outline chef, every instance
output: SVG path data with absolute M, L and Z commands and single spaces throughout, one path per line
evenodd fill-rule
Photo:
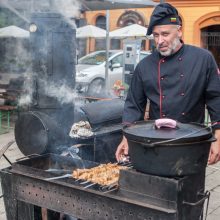
M 148 99 L 150 105 L 149 114 L 149 119 L 153 120 L 161 118 L 170 118 L 185 123 L 195 122 L 200 123 L 204 123 L 205 113 L 206 106 L 212 122 L 213 131 L 217 140 L 212 143 L 209 158 L 209 164 L 214 164 L 220 160 L 220 77 L 217 65 L 212 54 L 207 50 L 190 45 L 184 44 L 182 37 L 182 22 L 180 17 L 176 8 L 167 3 L 158 4 L 152 13 L 148 29 L 147 35 L 153 34 L 156 49 L 153 53 L 142 60 L 136 67 L 128 93 L 125 104 L 123 116 L 123 124 L 129 124 L 138 121 L 143 120 L 147 102 Z M 126 138 L 124 136 L 122 141 L 118 147 L 116 153 L 116 159 L 119 161 L 123 155 L 128 155 L 128 146 Z

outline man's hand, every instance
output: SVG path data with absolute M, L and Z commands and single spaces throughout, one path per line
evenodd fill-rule
M 215 137 L 217 140 L 211 144 L 211 147 L 209 155 L 208 163 L 209 165 L 217 163 L 219 160 L 220 162 L 220 130 L 216 130 L 215 133 Z
M 115 155 L 118 162 L 122 159 L 124 155 L 128 155 L 128 144 L 127 140 L 123 135 L 123 138 L 116 151 Z

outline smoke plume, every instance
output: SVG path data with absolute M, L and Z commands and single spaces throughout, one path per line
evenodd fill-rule
M 47 96 L 56 98 L 61 104 L 68 104 L 73 103 L 77 100 L 75 99 L 79 99 L 78 95 L 73 89 L 73 88 L 68 87 L 65 83 L 59 82 L 59 84 L 51 83 L 44 83 L 45 93 Z
M 19 73 L 18 77 L 24 77 L 23 89 L 22 87 L 23 92 L 18 101 L 19 106 L 26 106 L 30 105 L 33 101 L 33 95 L 36 89 L 36 81 L 37 74 L 32 71 L 31 66 L 31 60 L 30 47 L 19 43 L 12 48 L 11 45 L 13 44 L 7 44 L 6 47 L 4 59 L 4 66 L 11 70 L 12 68 L 15 73 Z M 17 9 L 13 7 L 8 0 L 1 0 L 0 3 L 3 7 L 8 9 L 13 12 L 15 16 L 18 16 L 24 20 L 28 23 L 30 23 L 30 17 L 32 12 L 57 12 L 63 16 L 67 22 L 75 27 L 74 18 L 79 17 L 80 15 L 80 2 L 77 0 L 54 0 L 50 1 L 40 0 L 36 1 L 32 0 L 26 2 L 25 4 L 29 9 L 27 12 L 25 18 Z M 45 85 L 44 93 L 50 97 L 55 97 L 61 104 L 66 103 L 73 103 L 77 98 L 77 94 L 69 87 L 63 83 L 60 86 L 60 82 L 53 82 L 48 83 L 46 77 L 42 80 L 46 80 L 40 85 Z M 39 48 L 39 50 L 45 50 L 45 48 Z M 44 68 L 43 64 L 39 64 L 43 68 Z M 47 70 L 45 70 L 45 74 L 47 74 Z M 27 39 L 26 42 L 30 40 Z
M 57 11 L 58 11 L 64 16 L 68 18 L 75 17 L 79 17 L 80 13 L 80 3 L 76 0 L 54 0 L 54 3 L 53 3 Z

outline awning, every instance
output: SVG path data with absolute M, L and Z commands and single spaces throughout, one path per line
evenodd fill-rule
M 0 28 L 0 38 L 12 37 L 19 38 L 28 38 L 30 34 L 29 31 L 27 31 L 23 29 L 16 26 L 15 26 L 11 25 L 13 26 L 3 27 L 5 28 Z
M 131 37 L 146 37 L 147 29 L 146 27 L 145 27 L 137 24 L 133 24 L 122 28 L 117 29 L 110 32 L 110 38 L 115 38 L 117 39 Z
M 159 4 L 151 0 L 81 0 L 80 2 L 82 6 L 82 10 L 88 11 L 103 10 L 121 9 L 132 8 L 140 8 L 153 7 Z
M 104 29 L 91 25 L 87 25 L 76 29 L 76 37 L 79 38 L 90 38 L 88 37 L 95 38 L 105 38 L 106 36 L 106 31 Z

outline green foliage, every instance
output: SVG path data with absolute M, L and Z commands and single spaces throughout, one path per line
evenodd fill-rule
M 20 27 L 24 27 L 26 22 L 19 17 L 13 12 L 6 8 L 0 8 L 0 28 L 12 25 L 15 25 Z
M 7 26 L 8 21 L 7 20 L 7 15 L 4 13 L 3 12 L 1 8 L 0 11 L 0 28 L 1 28 L 5 26 Z

